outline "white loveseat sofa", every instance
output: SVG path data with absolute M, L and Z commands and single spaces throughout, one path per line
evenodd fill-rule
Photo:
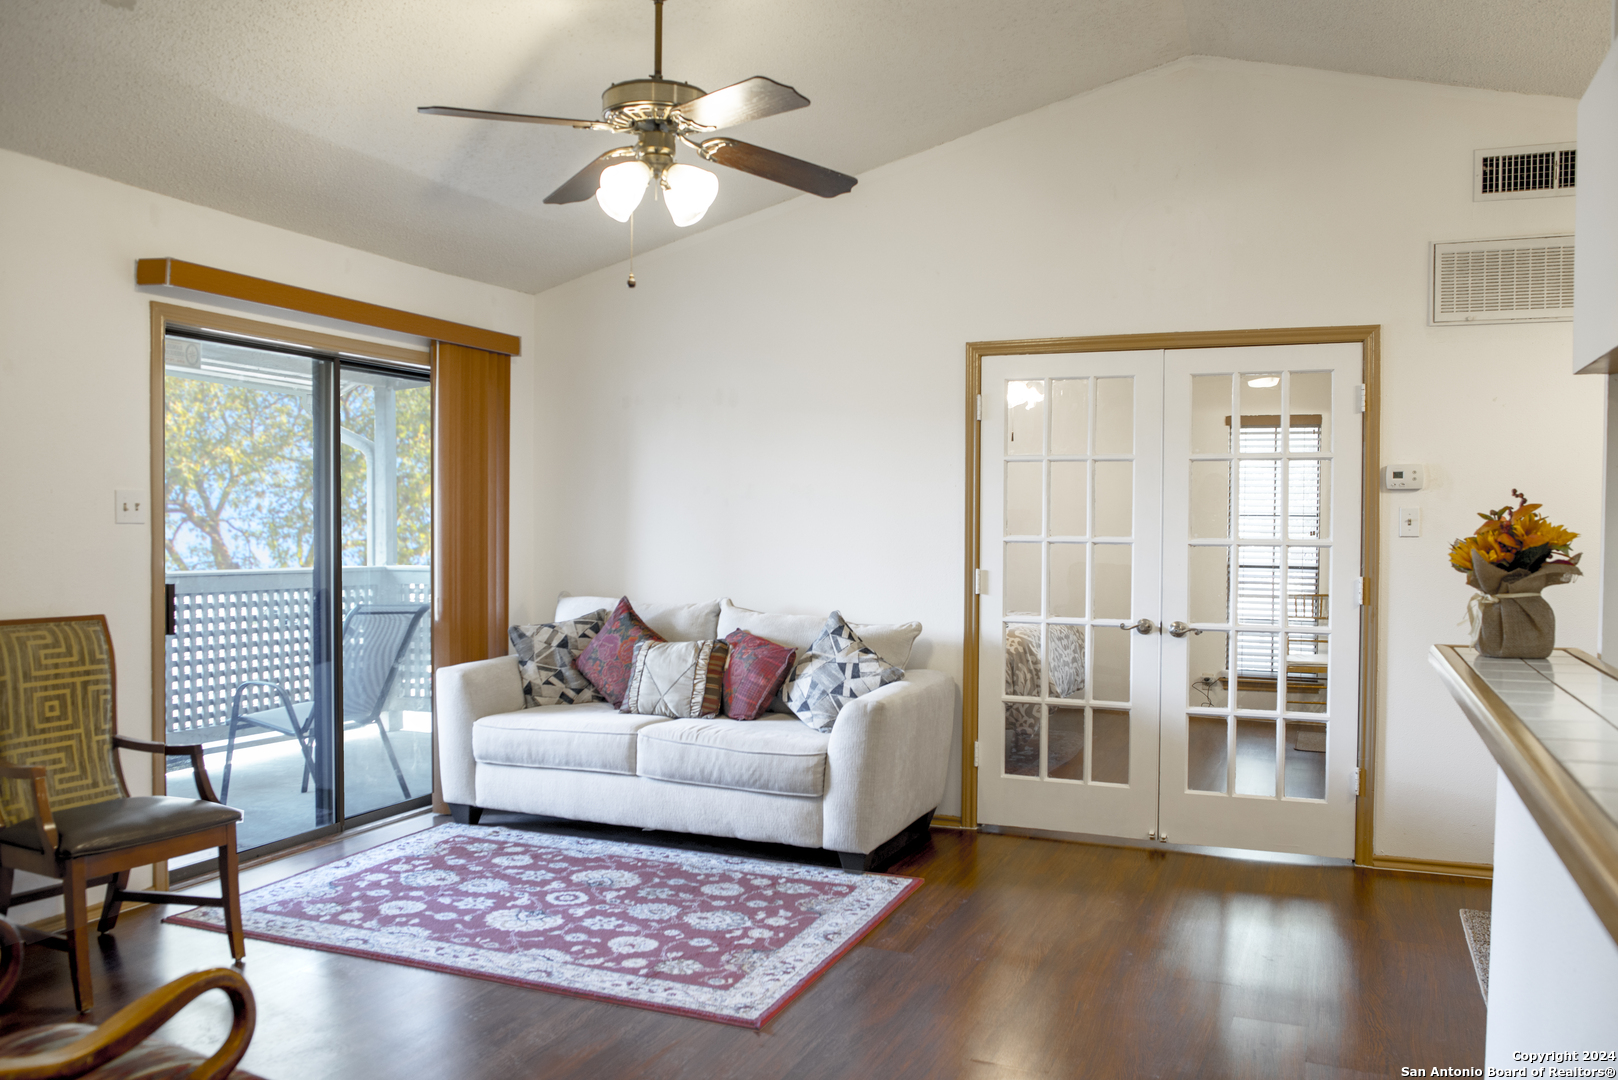
M 457 822 L 475 823 L 485 809 L 828 849 L 839 854 L 844 869 L 862 871 L 924 841 L 929 822 L 944 793 L 957 691 L 951 677 L 921 668 L 844 706 L 829 734 L 815 731 L 789 713 L 771 712 L 755 720 L 680 719 L 620 713 L 605 701 L 526 708 L 515 655 L 445 667 L 436 674 L 441 788 Z M 818 633 L 825 617 L 775 615 L 738 608 L 727 600 L 698 605 L 634 605 L 644 621 L 668 641 L 720 638 L 740 628 L 800 651 L 800 657 Z M 919 624 L 853 625 L 869 645 L 892 663 L 906 665 Z M 555 618 L 560 622 L 615 603 L 615 597 L 563 597 Z

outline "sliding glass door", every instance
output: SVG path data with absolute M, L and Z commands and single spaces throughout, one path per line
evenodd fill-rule
M 165 738 L 171 745 L 202 744 L 213 785 L 225 801 L 246 811 L 239 834 L 242 850 L 267 850 L 338 829 L 346 822 L 424 802 L 430 791 L 430 389 L 425 371 L 270 343 L 170 329 L 164 343 L 165 578 L 169 607 L 166 646 Z M 168 787 L 177 795 L 193 790 L 187 758 L 169 758 Z
M 350 818 L 431 793 L 431 662 L 429 603 L 431 592 L 431 390 L 425 378 L 344 363 L 341 372 L 338 421 L 341 449 L 343 637 L 342 650 L 344 813 Z

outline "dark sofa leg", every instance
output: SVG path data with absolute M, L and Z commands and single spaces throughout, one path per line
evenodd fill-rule
M 843 869 L 851 873 L 860 873 L 884 870 L 894 862 L 925 850 L 930 841 L 930 825 L 934 811 L 929 810 L 868 854 L 837 852 Z
M 850 852 L 837 852 L 840 860 L 842 869 L 846 872 L 856 874 L 866 873 L 869 857 L 866 853 Z
M 457 803 L 449 803 L 452 820 L 456 823 L 466 825 L 478 825 L 483 809 L 473 805 Z

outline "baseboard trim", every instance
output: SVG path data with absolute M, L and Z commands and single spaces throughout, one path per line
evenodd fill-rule
M 939 815 L 935 814 L 931 822 L 932 827 L 939 828 L 937 827 L 956 829 L 964 828 L 961 819 L 958 815 Z
M 1290 865 L 1350 867 L 1352 859 L 1283 852 L 1198 845 L 1188 845 L 1112 836 L 989 824 L 982 824 L 977 829 L 982 834 L 1016 836 L 1095 846 L 1136 849 Z
M 1493 871 L 1492 864 L 1454 862 L 1403 857 L 1377 855 L 1366 865 L 1371 868 L 1413 873 L 1419 873 L 1470 878 L 1492 881 Z

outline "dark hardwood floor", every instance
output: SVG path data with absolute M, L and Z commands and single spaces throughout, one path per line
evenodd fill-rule
M 1303 1078 L 1310 1080 L 1397 1076 L 1401 1067 L 1481 1065 L 1486 1017 L 1456 911 L 1491 905 L 1487 883 L 1332 866 L 1301 866 L 939 829 L 929 849 L 892 867 L 927 884 L 760 1031 L 253 940 L 244 969 L 259 1000 L 258 1028 L 244 1066 L 273 1080 L 576 1077 L 580 1078 L 1087 1077 Z M 229 960 L 223 935 L 160 923 L 168 908 L 130 911 L 100 949 L 92 948 L 98 1020 L 169 978 Z M 74 1018 L 65 956 L 31 946 L 23 979 L 0 1015 L 0 1030 Z M 248 889 L 445 819 L 419 817 L 243 872 Z M 223 997 L 199 1000 L 169 1024 L 164 1037 L 210 1051 L 228 1025 Z M 716 842 L 709 847 L 770 857 L 778 848 Z M 583 828 L 591 834 L 660 842 L 661 834 Z M 564 829 L 513 816 L 487 815 L 485 823 Z

